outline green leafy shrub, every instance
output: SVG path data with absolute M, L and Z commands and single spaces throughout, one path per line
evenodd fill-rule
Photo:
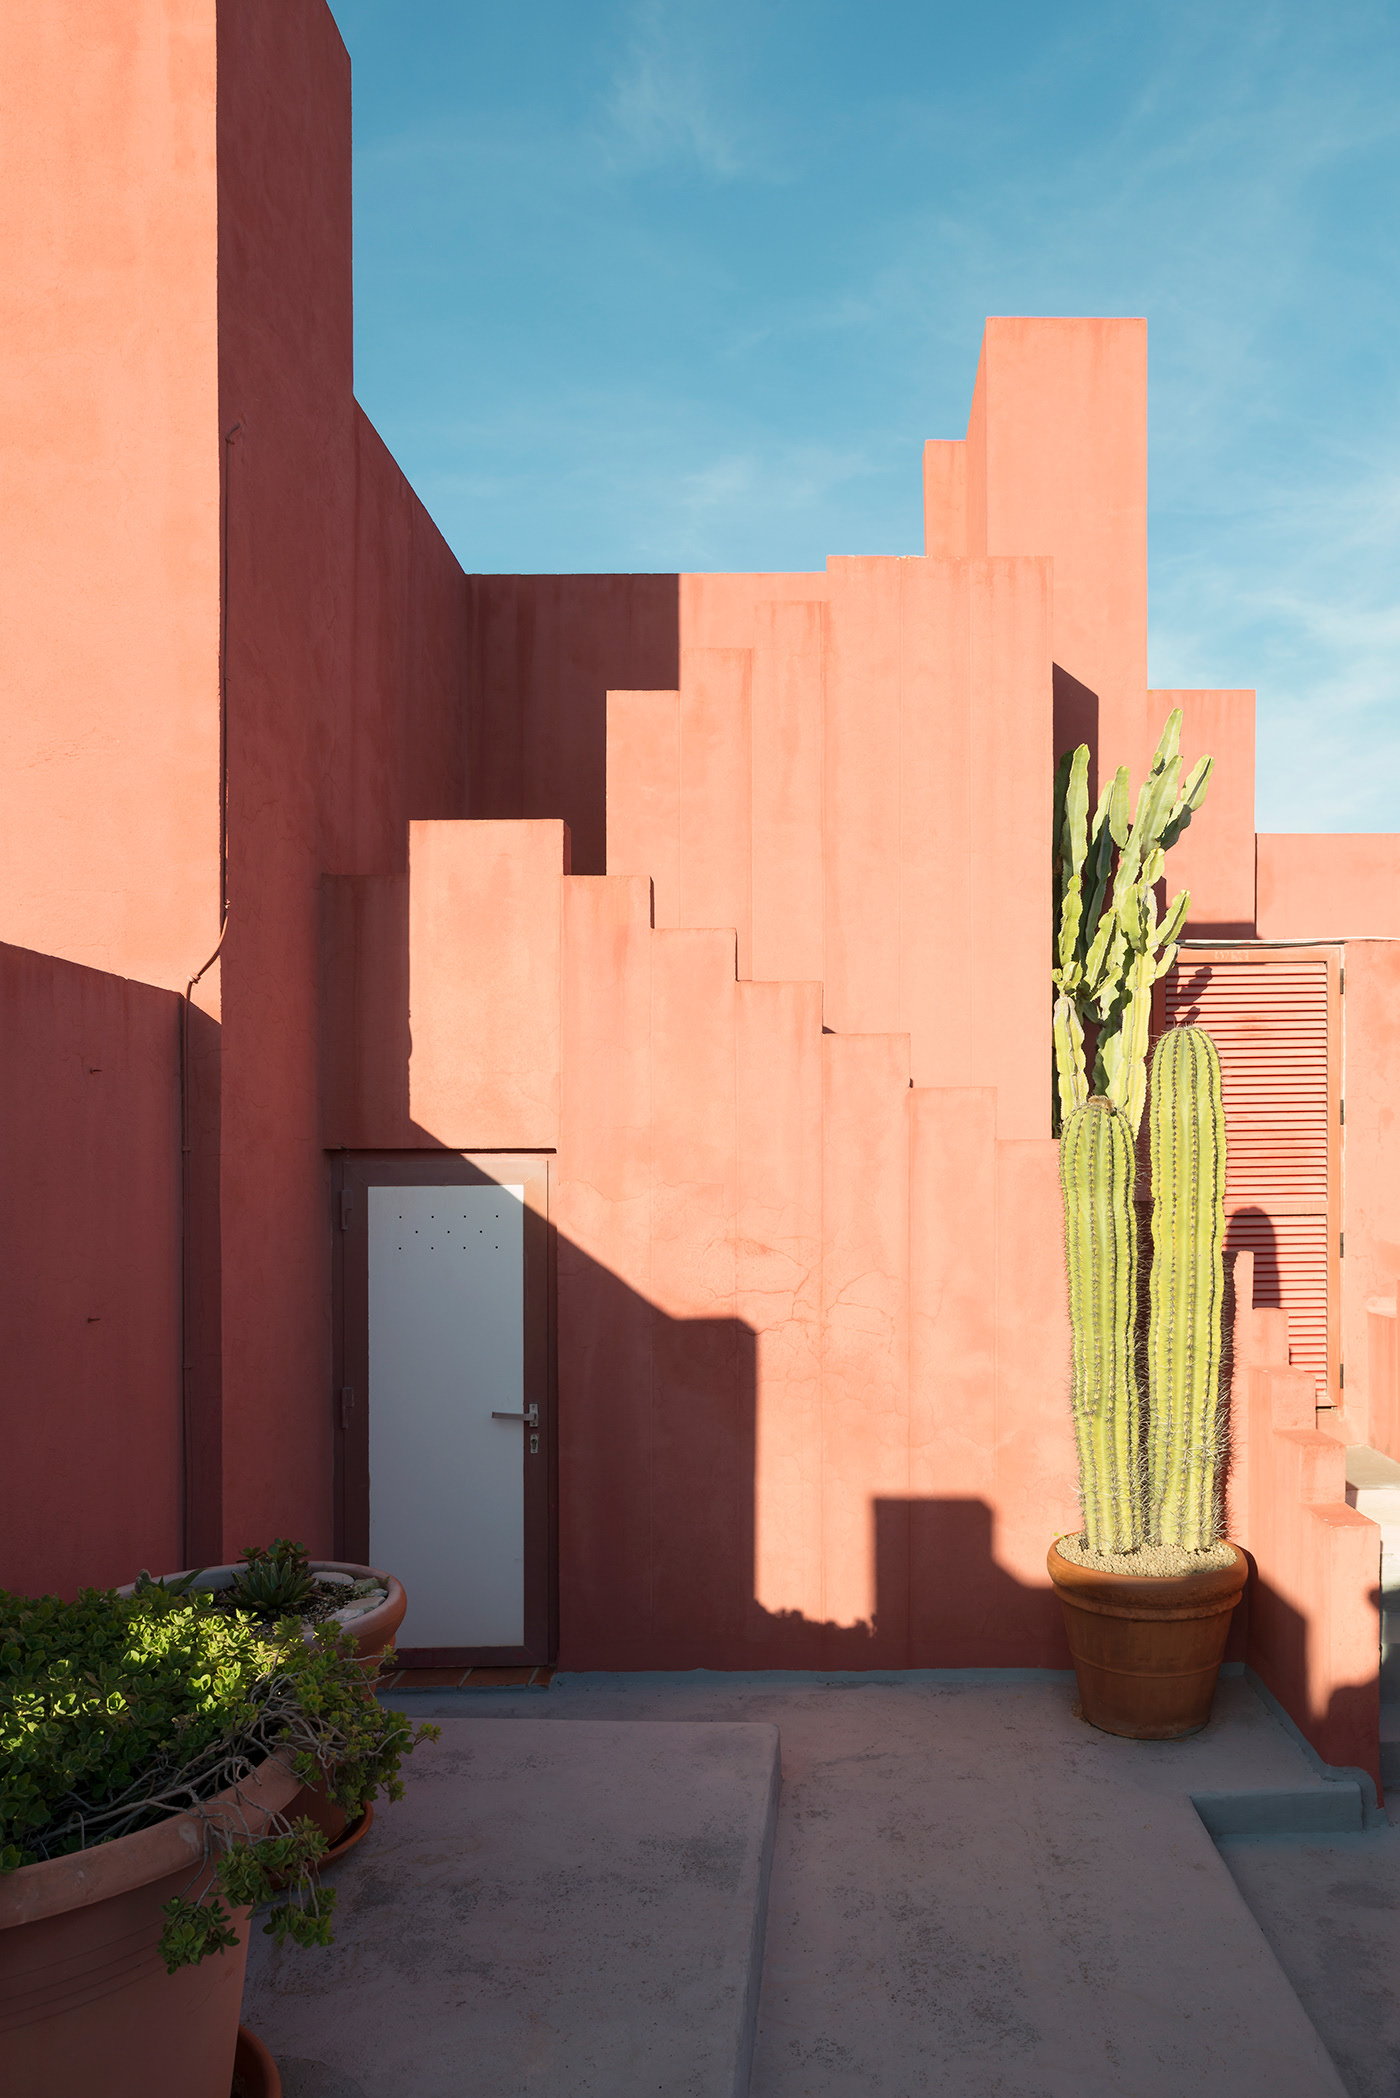
M 368 1692 L 352 1635 L 326 1624 L 307 1637 L 295 1616 L 270 1627 L 251 1616 L 217 1610 L 208 1592 L 172 1593 L 153 1583 L 129 1598 L 89 1589 L 73 1602 L 0 1593 L 0 1870 L 10 1870 L 108 1841 L 205 1804 L 248 1777 L 271 1754 L 282 1754 L 305 1784 L 317 1784 L 350 1812 L 379 1795 L 401 1798 L 400 1761 L 420 1740 L 437 1734 L 379 1706 Z M 265 1929 L 304 1944 L 329 1943 L 334 1891 L 317 1887 L 311 1869 L 326 1840 L 308 1819 L 292 1825 L 279 1815 L 264 1838 L 244 1843 L 212 1817 L 206 1821 L 206 1863 L 214 1866 L 215 1883 L 194 1900 L 182 1895 L 167 1905 L 162 1948 L 171 1971 L 237 1941 L 218 1891 L 237 1907 L 259 1903 L 293 1880 L 292 1898 L 277 1904 Z

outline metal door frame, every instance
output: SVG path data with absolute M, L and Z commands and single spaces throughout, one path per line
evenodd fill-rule
M 557 1648 L 557 1386 L 555 1332 L 555 1246 L 549 1219 L 549 1154 L 519 1152 L 413 1151 L 339 1152 L 332 1164 L 333 1243 L 334 1497 L 337 1556 L 356 1564 L 369 1560 L 368 1189 L 377 1186 L 524 1185 L 524 1407 L 539 1407 L 539 1451 L 532 1457 L 529 1431 L 521 1432 L 524 1479 L 524 1643 L 518 1647 L 400 1648 L 402 1666 L 443 1667 L 493 1665 L 552 1664 Z

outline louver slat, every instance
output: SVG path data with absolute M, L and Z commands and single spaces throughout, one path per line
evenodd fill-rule
M 1335 1369 L 1335 1080 L 1330 1065 L 1333 962 L 1326 954 L 1283 953 L 1240 959 L 1226 954 L 1184 955 L 1165 981 L 1162 1018 L 1166 1026 L 1187 1020 L 1209 1029 L 1220 1056 L 1227 1131 L 1227 1251 L 1252 1250 L 1255 1255 L 1255 1302 L 1288 1312 L 1291 1363 L 1314 1374 L 1320 1404 L 1332 1404 Z

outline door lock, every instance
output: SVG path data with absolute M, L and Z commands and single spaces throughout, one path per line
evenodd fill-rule
M 517 1420 L 526 1423 L 531 1429 L 538 1428 L 539 1420 L 538 1404 L 531 1404 L 526 1411 L 505 1411 L 493 1410 L 491 1416 L 495 1419 Z

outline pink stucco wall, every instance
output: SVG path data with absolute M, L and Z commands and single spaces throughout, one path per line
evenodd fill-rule
M 229 923 L 222 954 L 222 1505 L 216 1516 L 226 1545 L 293 1529 L 317 1549 L 332 1544 L 328 1180 L 321 1130 L 318 1007 L 320 876 L 403 869 L 408 817 L 464 813 L 466 761 L 462 692 L 467 623 L 461 571 L 352 397 L 350 64 L 328 11 L 318 0 L 219 9 L 219 372 L 222 427 L 243 426 L 228 450 L 228 747 Z
M 1052 653 L 1067 744 L 1089 739 L 1108 769 L 1126 761 L 1139 770 L 1153 743 L 1147 710 L 1146 407 L 1146 323 L 1138 319 L 1035 319 L 1002 316 L 986 323 L 965 440 L 935 442 L 925 449 L 926 553 L 970 558 L 1030 554 L 1051 557 L 1055 576 Z
M 1344 1201 L 1345 1257 L 1342 1263 L 1342 1350 L 1347 1438 L 1400 1458 L 1400 1388 L 1396 1384 L 1394 1354 L 1383 1345 L 1386 1322 L 1393 1328 L 1397 1280 L 1400 1276 L 1400 940 L 1348 940 L 1344 950 Z
M 0 1329 L 4 1384 L 4 1459 L 0 1466 L 0 1586 L 36 1591 L 129 1579 L 138 1566 L 169 1566 L 179 1553 L 181 1467 L 179 1002 L 175 994 L 5 944 L 0 947 Z
M 181 992 L 221 937 L 221 612 L 227 589 L 227 928 L 219 958 L 194 991 L 191 1333 L 192 1554 L 215 1558 L 254 1535 L 293 1530 L 322 1550 L 330 1539 L 330 1273 L 320 1102 L 318 975 L 321 874 L 405 869 L 407 818 L 465 811 L 467 601 L 459 568 L 352 397 L 349 66 L 321 0 L 218 7 L 210 0 L 68 7 L 60 2 L 0 28 L 8 79 L 22 82 L 26 122 L 5 127 L 4 434 L 8 459 L 6 647 L 0 689 L 9 763 L 0 786 L 1 937 Z M 138 1439 L 106 1482 L 115 1497 L 138 1490 L 148 1459 Z M 151 1287 L 165 1271 L 166 1248 L 148 1244 Z M 68 1580 L 89 1576 L 77 1529 Z M 221 507 L 227 503 L 227 572 L 221 561 Z
M 1286 1314 L 1253 1308 L 1253 1254 L 1234 1257 L 1235 1324 L 1228 1510 L 1231 1536 L 1251 1554 L 1251 1576 L 1247 1598 L 1249 1661 L 1327 1763 L 1364 1769 L 1379 1788 L 1379 1647 L 1380 1528 L 1346 1503 L 1345 1443 L 1319 1427 L 1312 1379 L 1288 1366 Z
M 1340 937 L 1400 938 L 1400 833 L 1300 834 L 1261 834 L 1257 840 L 1258 931 L 1260 938 L 1333 939 Z
M 0 532 L 4 646 L 0 677 L 0 939 L 181 990 L 218 937 L 219 427 L 217 417 L 215 42 L 212 0 L 55 0 L 0 12 L 0 63 L 11 115 L 0 131 L 0 430 L 7 474 Z
M 44 952 L 13 965 L 31 1063 L 96 999 L 105 1039 L 126 1039 L 152 1129 L 172 1097 L 157 1025 L 225 928 L 196 996 L 189 1069 L 190 1551 L 207 1559 L 274 1532 L 333 1543 L 329 1153 L 334 1147 L 550 1148 L 559 1281 L 561 1659 L 569 1666 L 1064 1664 L 1044 1548 L 1076 1515 L 1054 1147 L 1048 1134 L 1049 779 L 1057 746 L 1089 735 L 1099 767 L 1144 763 L 1169 703 L 1184 706 L 1187 752 L 1217 751 L 1217 787 L 1172 868 L 1194 888 L 1193 926 L 1218 939 L 1287 928 L 1321 882 L 1352 933 L 1398 933 L 1374 898 L 1392 848 L 1259 840 L 1256 908 L 1251 697 L 1147 691 L 1144 324 L 1137 320 L 989 321 L 965 438 L 928 447 L 924 556 L 838 559 L 802 575 L 466 578 L 352 398 L 349 65 L 323 0 L 60 5 L 2 33 L 32 114 L 9 160 L 10 430 L 26 511 L 15 644 L 4 670 L 14 848 L 0 935 Z M 71 1255 L 54 1220 L 36 1241 L 31 1354 L 107 1463 L 84 1474 L 81 1523 L 29 1532 L 18 1577 L 68 1585 L 171 1552 L 181 1516 L 165 1356 L 111 1355 L 126 1439 L 103 1441 L 62 1320 Z M 1244 1409 L 1255 1528 L 1271 1588 L 1328 1626 L 1304 1673 L 1268 1662 L 1316 1736 L 1375 1628 L 1356 1586 L 1358 1544 L 1314 1550 L 1330 1448 L 1288 1465 L 1276 1420 Z M 89 1275 L 119 1281 L 167 1351 L 181 1268 L 157 1139 L 135 1156 L 135 1118 L 99 1173 Z M 1391 948 L 1358 981 L 1364 1126 L 1389 1158 Z M 53 1220 L 72 1201 L 77 1076 L 54 1073 L 35 1124 L 56 1166 Z M 1397 1240 L 1380 1165 L 1352 1180 L 1379 1302 Z M 118 1256 L 104 1254 L 131 1174 L 148 1176 L 152 1229 Z
M 1073 1458 L 1051 1372 L 1066 1347 L 1056 1216 L 1055 1151 L 1048 1138 L 998 1137 L 996 1090 L 911 1086 L 909 1033 L 824 1031 L 820 983 L 738 977 L 733 930 L 654 926 L 646 877 L 568 875 L 559 822 L 415 824 L 410 863 L 410 1085 L 418 1137 L 472 1150 L 550 1140 L 556 1145 L 551 1210 L 558 1232 L 562 1661 L 569 1666 L 1062 1664 L 1062 1629 L 1043 1571 L 1047 1520 L 1074 1520 Z M 383 1142 L 398 1107 L 355 1085 L 365 1144 Z M 369 1073 L 393 1061 L 372 1042 L 386 1007 L 361 1010 Z M 462 1045 L 490 1066 L 464 1087 Z
M 1214 760 L 1206 804 L 1174 845 L 1168 861 L 1167 888 L 1171 895 L 1186 887 L 1192 897 L 1185 936 L 1219 941 L 1255 936 L 1255 697 L 1253 692 L 1158 689 L 1148 693 L 1149 722 L 1158 733 L 1173 708 L 1183 711 L 1182 748 L 1186 768 L 1207 752 Z

